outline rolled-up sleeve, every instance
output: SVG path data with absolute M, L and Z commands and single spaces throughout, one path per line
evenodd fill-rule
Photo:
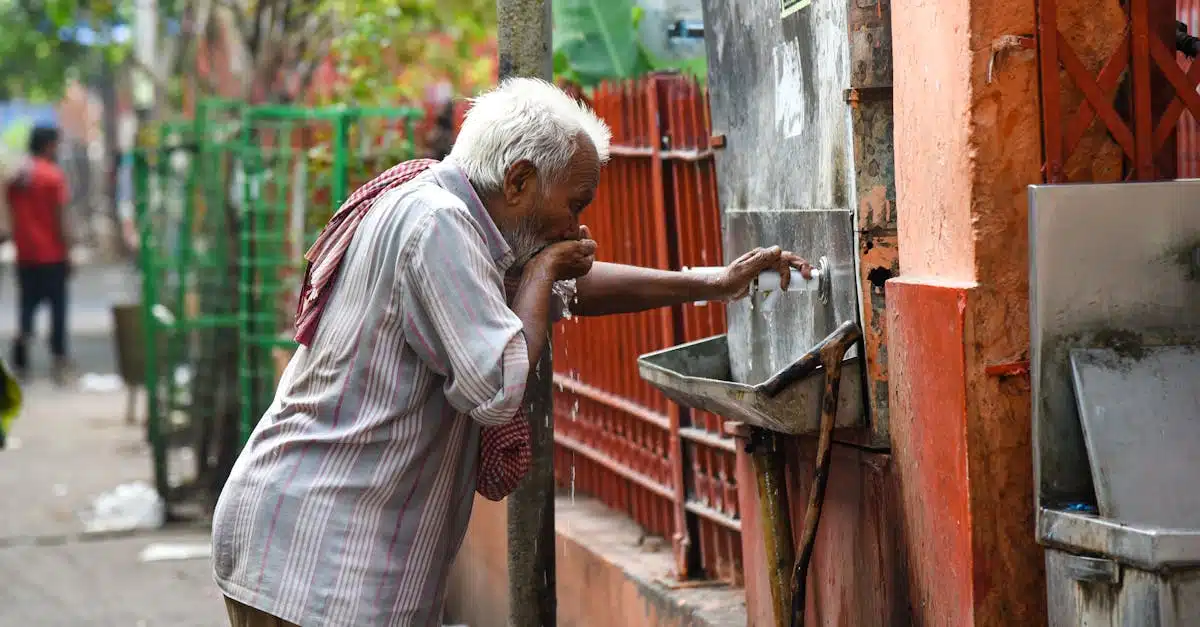
M 521 408 L 530 367 L 522 322 L 506 304 L 502 277 L 484 242 L 466 214 L 454 209 L 439 209 L 424 217 L 405 258 L 403 295 L 407 316 L 406 341 L 432 371 L 445 377 L 444 394 L 455 409 L 488 426 L 507 423 Z

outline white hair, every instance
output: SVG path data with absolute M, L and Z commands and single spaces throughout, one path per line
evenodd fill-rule
M 590 138 L 602 164 L 608 161 L 611 132 L 607 124 L 588 107 L 572 98 L 556 86 L 543 80 L 530 78 L 508 78 L 496 88 L 474 99 L 448 158 L 460 167 L 477 190 L 485 194 L 501 190 L 507 170 L 518 161 L 526 160 L 533 164 L 539 174 L 553 182 L 560 181 L 577 149 L 581 134 Z

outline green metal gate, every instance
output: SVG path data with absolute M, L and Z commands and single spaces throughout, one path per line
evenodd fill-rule
M 147 437 L 152 446 L 156 487 L 170 505 L 189 501 L 195 487 L 208 499 L 215 498 L 250 430 L 270 404 L 281 365 L 295 348 L 291 330 L 305 251 L 350 190 L 394 164 L 414 157 L 414 129 L 421 111 L 408 108 L 370 109 L 348 108 L 250 107 L 231 101 L 210 99 L 199 103 L 193 120 L 160 124 L 152 137 L 141 137 L 134 161 L 135 202 L 140 240 L 139 259 L 143 275 L 142 316 L 146 347 Z
M 414 157 L 414 127 L 422 112 L 409 108 L 372 109 L 339 107 L 318 109 L 280 106 L 250 108 L 245 113 L 242 141 L 246 175 L 241 181 L 242 197 L 246 199 L 246 222 L 240 230 L 239 269 L 240 347 L 238 369 L 243 442 L 271 403 L 282 366 L 295 349 L 292 332 L 296 302 L 304 269 L 304 254 L 326 222 L 353 188 L 393 165 Z
M 146 341 L 147 436 L 152 448 L 156 488 L 171 505 L 187 499 L 193 488 L 211 487 L 223 477 L 220 469 L 233 463 L 229 453 L 217 460 L 209 453 L 227 448 L 216 445 L 223 439 L 236 444 L 239 421 L 234 372 L 230 365 L 236 361 L 238 318 L 236 306 L 236 228 L 231 228 L 230 181 L 235 165 L 235 150 L 240 147 L 241 106 L 236 103 L 216 100 L 201 102 L 194 120 L 162 124 L 156 134 L 135 153 L 134 176 L 142 286 L 143 325 Z

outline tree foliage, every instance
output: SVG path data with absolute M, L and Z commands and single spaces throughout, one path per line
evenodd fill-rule
M 707 71 L 704 57 L 679 61 L 656 58 L 644 45 L 638 30 L 643 11 L 631 0 L 555 0 L 552 6 L 554 14 L 554 59 L 555 73 L 558 77 L 589 88 L 605 80 L 633 78 L 653 71 L 675 69 L 703 78 Z
M 150 61 L 129 57 L 175 106 L 185 86 L 202 95 L 217 95 L 254 102 L 291 102 L 305 97 L 322 65 L 332 59 L 339 79 L 326 99 L 355 104 L 392 104 L 418 96 L 433 81 L 448 80 L 457 86 L 491 79 L 495 61 L 487 46 L 495 39 L 495 0 L 158 0 L 159 34 Z M 39 12 L 60 28 L 85 13 L 123 19 L 132 25 L 135 0 L 0 0 L 0 3 L 40 3 Z M 233 69 L 233 89 L 221 79 L 219 69 Z M 127 54 L 130 44 L 108 47 L 113 54 Z M 211 60 L 225 56 L 228 68 L 212 68 Z
M 495 0 L 329 0 L 341 28 L 334 50 L 339 62 L 339 74 L 345 78 L 345 87 L 337 96 L 361 104 L 397 103 L 422 98 L 424 89 L 440 81 L 448 81 L 460 90 L 491 81 L 494 77 L 494 54 L 490 47 L 494 41 L 496 24 Z
M 61 17 L 61 0 L 0 0 L 0 55 L 0 101 L 17 98 L 38 102 L 54 101 L 61 97 L 67 78 L 92 69 L 97 51 L 69 39 L 63 41 L 59 33 L 60 28 L 70 22 L 71 16 Z

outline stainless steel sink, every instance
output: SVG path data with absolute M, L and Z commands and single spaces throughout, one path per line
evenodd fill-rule
M 824 369 L 819 367 L 783 388 L 773 396 L 768 393 L 768 384 L 748 385 L 732 381 L 732 376 L 727 335 L 720 335 L 643 355 L 638 359 L 639 375 L 675 402 L 688 407 L 707 411 L 754 426 L 782 433 L 795 435 L 814 433 L 818 430 L 824 381 Z M 866 413 L 863 406 L 862 368 L 854 348 L 844 360 L 835 428 L 864 427 Z

